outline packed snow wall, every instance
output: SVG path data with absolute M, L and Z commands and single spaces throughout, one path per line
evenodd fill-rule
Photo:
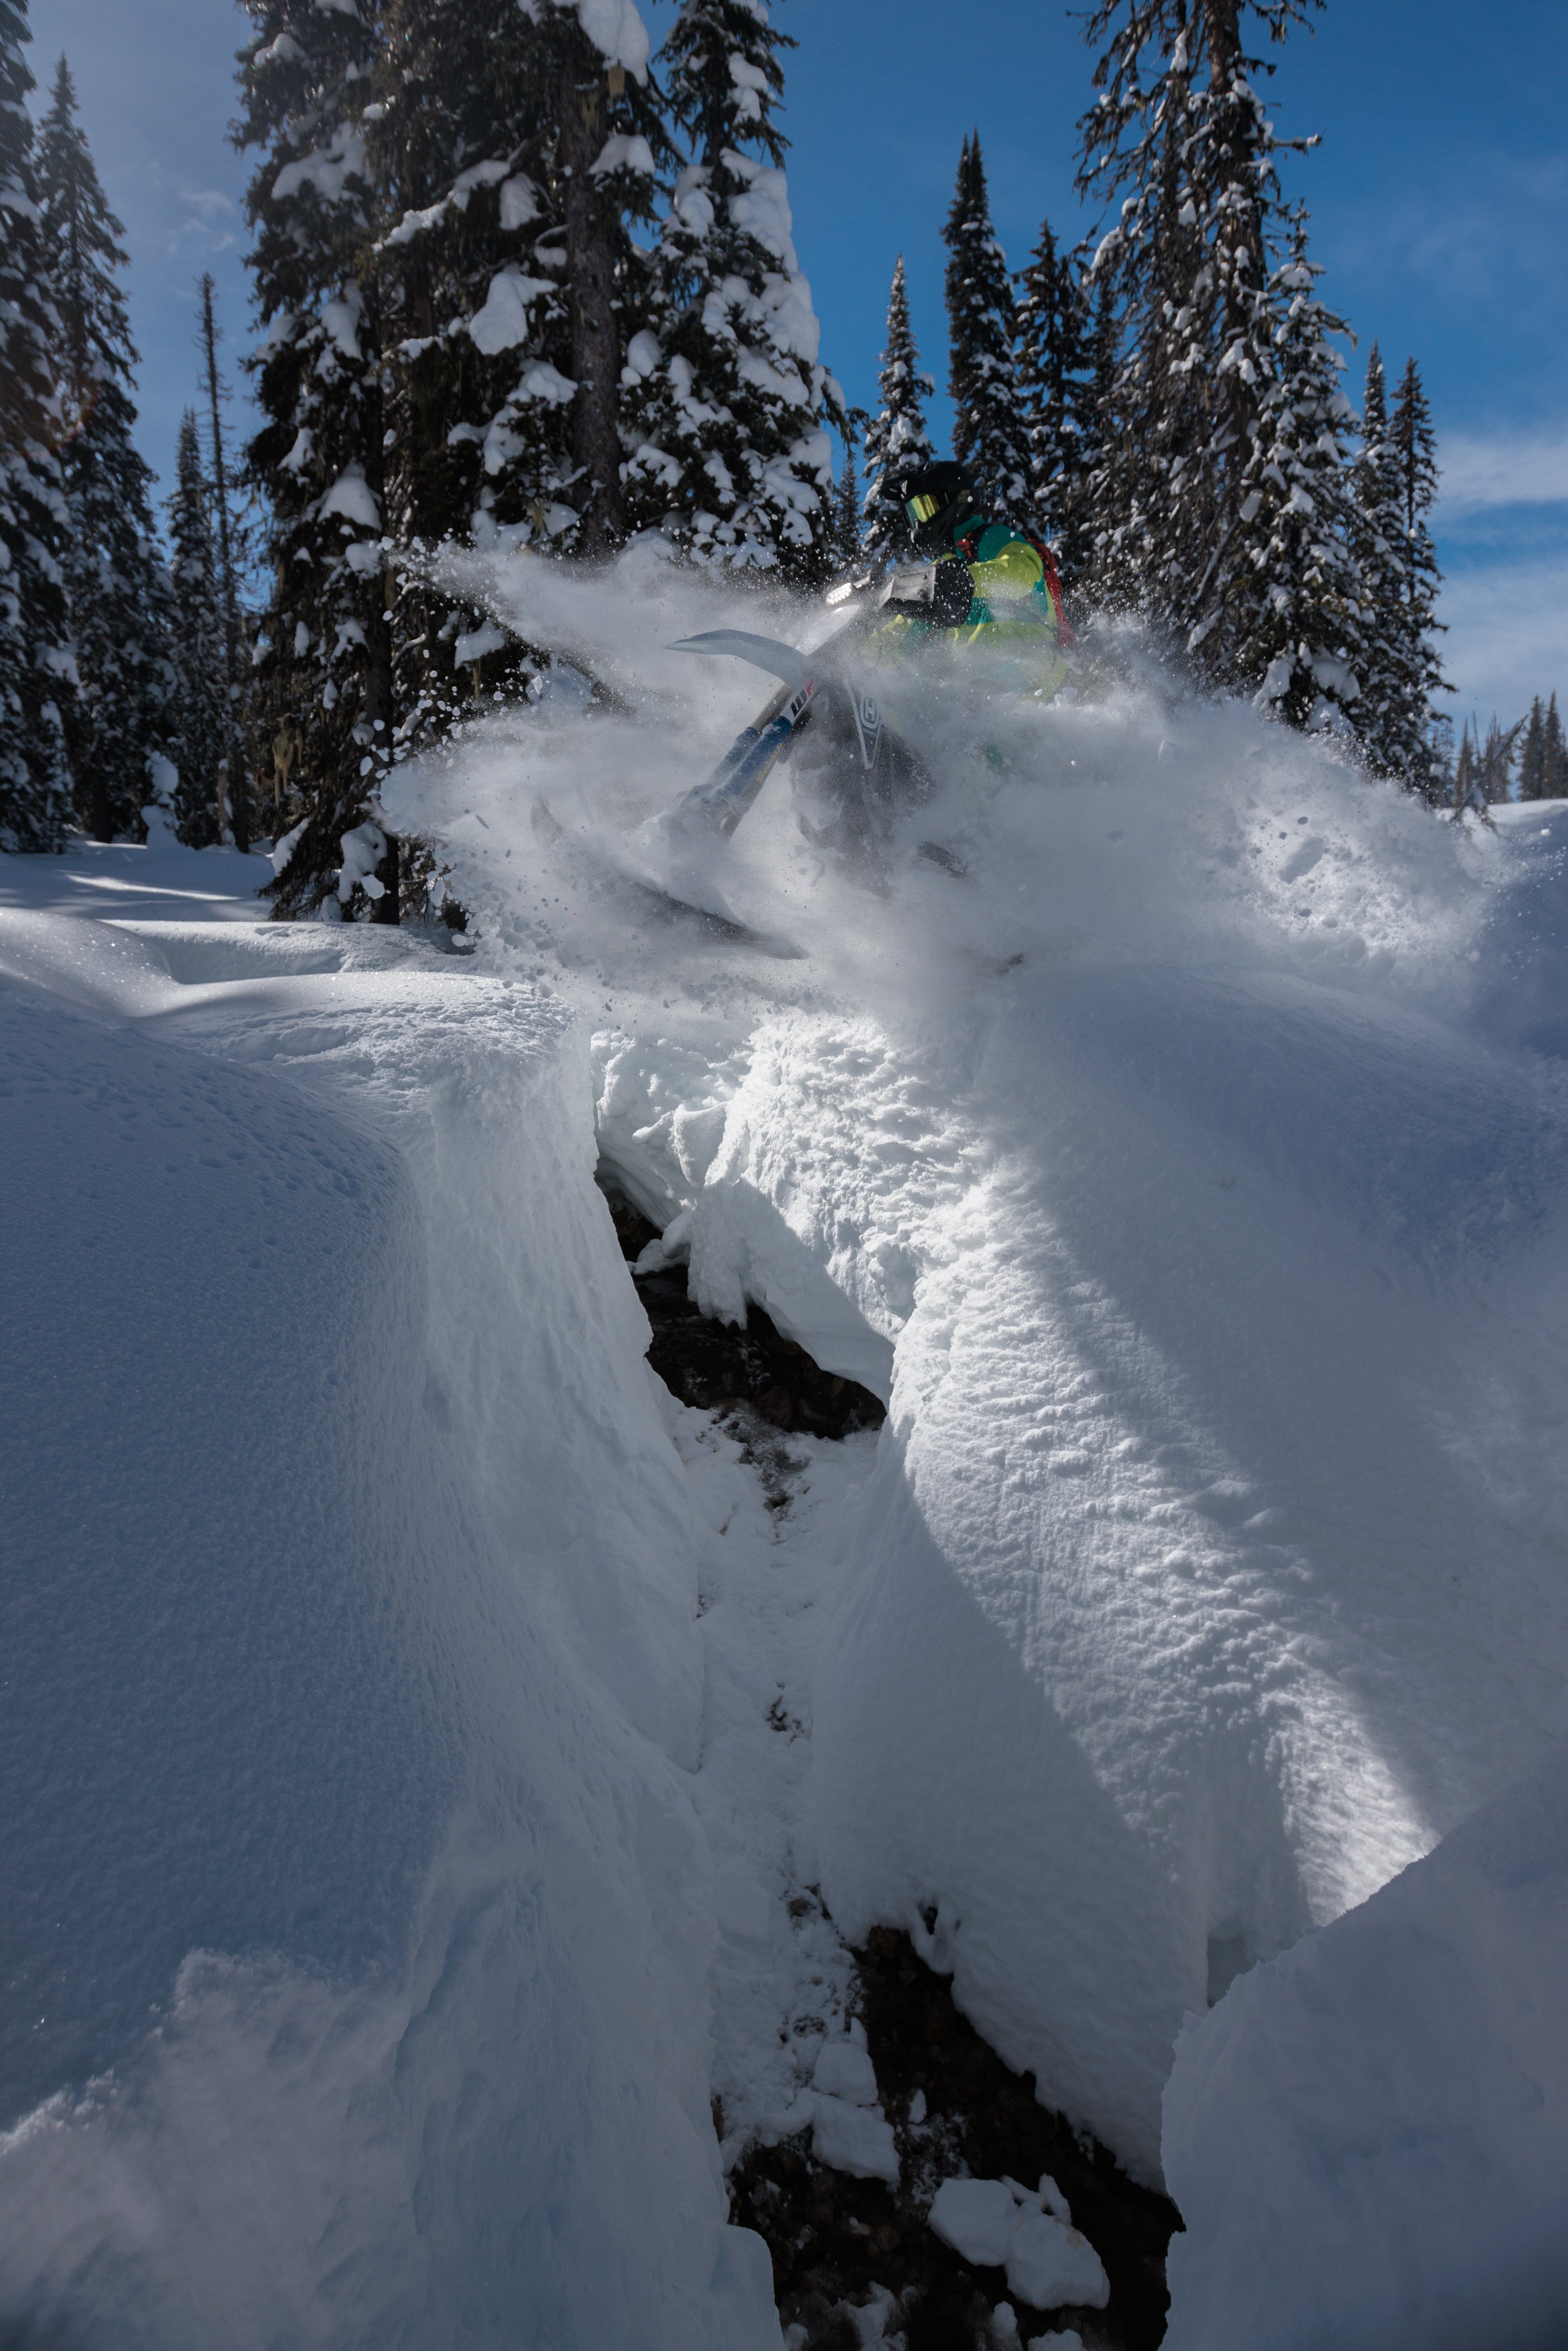
M 493 605 L 612 678 L 621 714 L 584 713 L 566 671 L 543 701 L 397 780 L 398 812 L 434 831 L 494 954 L 571 992 L 601 1020 L 601 1144 L 711 1307 L 734 1313 L 749 1295 L 820 1358 L 890 1395 L 892 1415 L 815 1704 L 816 1852 L 800 1857 L 852 1938 L 879 1920 L 907 1927 L 995 2046 L 1149 2178 L 1159 2171 L 1160 2095 L 1184 2013 L 1369 1895 L 1542 1753 L 1568 1723 L 1568 1598 L 1557 1569 L 1568 1520 L 1560 1437 L 1568 1255 L 1561 1150 L 1562 820 L 1474 839 L 1248 709 L 1196 704 L 1154 674 L 1048 710 L 961 707 L 918 831 L 954 853 L 963 878 L 906 856 L 884 893 L 858 891 L 795 835 L 787 778 L 768 789 L 723 870 L 728 905 L 761 939 L 751 952 L 653 910 L 624 876 L 627 829 L 713 758 L 760 692 L 733 664 L 685 666 L 663 643 L 734 612 L 642 561 L 590 591 L 507 566 L 492 580 Z
M 1166 2097 L 1165 2161 L 1187 2228 L 1172 2241 L 1170 2351 L 1246 2345 L 1249 2351 L 1312 2351 L 1329 2342 L 1354 2351 L 1420 2345 L 1424 2351 L 1551 2351 L 1568 2338 L 1568 2032 L 1561 1990 L 1568 1925 L 1568 1748 L 1562 1747 L 1363 1906 L 1236 1984 L 1212 2016 L 1186 2029 Z
M 3 2120 L 0 2332 L 131 2346 L 478 2344 L 778 2346 L 765 2249 L 727 2228 L 707 2105 L 708 1864 L 686 1790 L 701 1688 L 686 1503 L 640 1359 L 647 1333 L 595 1189 L 585 1044 L 559 1002 L 390 937 L 340 931 L 101 926 L 0 914 L 6 1204 L 0 1224 L 5 1512 Z

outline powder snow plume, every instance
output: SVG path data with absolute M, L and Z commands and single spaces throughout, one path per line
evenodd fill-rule
M 1561 1171 L 1563 945 L 1553 926 L 1563 849 L 1551 826 L 1467 832 L 1245 705 L 1192 698 L 1124 637 L 1120 686 L 1039 706 L 955 702 L 886 891 L 857 888 L 800 837 L 786 770 L 775 773 L 722 862 L 730 909 L 789 954 L 760 952 L 664 918 L 618 875 L 616 844 L 705 773 L 769 689 L 742 664 L 667 652 L 674 638 L 727 624 L 815 643 L 830 615 L 704 584 L 637 551 L 592 580 L 524 560 L 468 568 L 464 588 L 521 634 L 603 680 L 621 706 L 594 707 L 564 666 L 537 709 L 504 712 L 395 780 L 392 818 L 434 838 L 497 963 L 559 988 L 593 1027 L 601 1152 L 711 1311 L 737 1317 L 752 1298 L 819 1359 L 887 1395 L 892 1416 L 816 1695 L 811 1868 L 846 1934 L 894 1922 L 953 1970 L 957 1998 L 1010 2064 L 1033 2069 L 1144 2177 L 1158 2177 L 1159 2097 L 1182 2015 L 1382 1885 L 1567 1729 L 1568 1604 L 1550 1566 L 1568 1510 L 1547 1395 L 1561 1390 L 1568 1255 Z M 908 854 L 927 837 L 962 858 L 962 878 Z

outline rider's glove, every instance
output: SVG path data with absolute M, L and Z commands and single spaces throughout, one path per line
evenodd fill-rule
M 887 608 L 944 626 L 959 626 L 967 620 L 973 598 L 973 585 L 968 567 L 957 558 L 948 558 L 934 565 L 902 566 L 890 576 L 881 600 Z

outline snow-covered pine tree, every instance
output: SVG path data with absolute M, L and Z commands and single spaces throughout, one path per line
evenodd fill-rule
M 177 769 L 173 813 L 179 837 L 193 849 L 214 845 L 220 839 L 225 767 L 232 741 L 225 636 L 211 503 L 194 411 L 186 410 L 178 436 L 175 486 L 167 507 L 176 623 L 173 636 L 170 752 Z
M 862 560 L 862 527 L 860 487 L 852 434 L 846 442 L 835 497 L 835 556 L 837 568 L 846 571 L 858 569 Z M 856 411 L 855 417 L 863 422 L 863 412 Z
M 1486 738 L 1479 752 L 1479 768 L 1486 800 L 1492 805 L 1503 804 L 1512 797 L 1514 762 L 1525 724 L 1522 718 L 1506 730 L 1494 714 L 1490 721 Z
M 1444 678 L 1435 639 L 1447 629 L 1436 615 L 1441 577 L 1428 522 L 1437 486 L 1435 441 L 1429 410 L 1415 358 L 1410 358 L 1403 375 L 1390 422 L 1390 436 L 1398 464 L 1404 574 L 1406 656 L 1409 674 L 1408 723 L 1413 726 L 1424 718 L 1435 695 L 1450 690 Z M 1415 788 L 1430 799 L 1437 787 L 1429 768 L 1417 766 L 1410 777 Z
M 1544 715 L 1540 797 L 1547 799 L 1568 799 L 1568 740 L 1558 708 L 1557 695 L 1553 689 Z
M 948 250 L 946 286 L 950 346 L 949 391 L 955 405 L 954 455 L 973 475 L 986 514 L 992 518 L 1031 528 L 1036 522 L 1030 444 L 1014 365 L 1015 305 L 1006 258 L 992 228 L 978 131 L 964 141 L 953 204 L 942 235 Z
M 819 362 L 820 329 L 795 252 L 783 162 L 787 143 L 776 120 L 784 81 L 780 52 L 794 44 L 770 24 L 764 0 L 685 0 L 661 55 L 671 113 L 692 147 L 692 161 L 675 180 L 655 256 L 646 324 L 630 341 L 622 391 L 629 518 L 661 528 L 700 563 L 810 581 L 834 569 L 841 554 L 826 416 L 844 428 L 842 399 Z
M 1059 253 L 1054 234 L 1046 219 L 1031 260 L 1019 276 L 1016 361 L 1019 393 L 1030 448 L 1034 508 L 1037 518 L 1058 544 L 1064 578 L 1074 583 L 1086 570 L 1091 545 L 1087 462 L 1094 447 L 1092 316 L 1074 256 Z
M 1385 371 L 1377 344 L 1374 343 L 1368 359 L 1361 426 L 1361 444 L 1353 471 L 1356 555 L 1364 611 L 1364 647 L 1354 726 L 1372 772 L 1408 781 L 1426 770 L 1429 754 L 1424 695 L 1414 713 L 1405 610 L 1403 542 L 1398 460 L 1389 432 Z
M 909 314 L 904 263 L 901 254 L 895 263 L 887 311 L 886 342 L 879 372 L 880 407 L 866 429 L 863 449 L 866 469 L 862 534 L 866 556 L 877 562 L 903 555 L 911 546 L 902 489 L 908 476 L 935 462 L 935 453 L 925 424 L 924 400 L 935 395 L 934 379 L 921 371 Z
M 77 111 L 76 89 L 63 56 L 36 147 L 43 254 L 60 321 L 57 361 L 69 426 L 59 453 L 67 517 L 62 553 L 79 683 L 68 726 L 77 812 L 92 835 L 106 841 L 136 825 L 152 791 L 150 760 L 169 752 L 172 682 L 170 586 L 151 510 L 152 470 L 133 444 L 132 371 L 136 359 L 119 272 L 127 266 L 122 225 L 109 209 Z
M 271 893 L 280 913 L 305 911 L 335 889 L 343 864 L 342 836 L 363 825 L 391 752 L 393 724 L 387 556 L 382 549 L 383 428 L 378 288 L 365 264 L 378 221 L 365 153 L 365 117 L 379 47 L 376 6 L 320 8 L 311 0 L 247 0 L 255 31 L 241 58 L 241 142 L 262 152 L 247 193 L 253 287 L 264 339 L 247 361 L 263 422 L 246 451 L 246 480 L 263 497 L 269 591 L 253 691 L 259 760 L 257 819 L 277 835 L 298 835 Z M 391 845 L 376 872 L 384 887 L 371 915 L 397 919 L 396 845 Z
M 1545 715 L 1541 697 L 1537 695 L 1532 700 L 1520 751 L 1519 765 L 1519 797 L 1521 801 L 1538 799 L 1548 797 L 1543 788 Z
M 579 545 L 582 481 L 572 455 L 573 377 L 563 223 L 549 191 L 546 33 L 515 0 L 382 0 L 382 37 L 366 145 L 379 221 L 374 270 L 384 360 L 384 525 L 402 555 L 390 611 L 395 754 L 442 730 L 477 698 L 532 667 L 501 630 L 442 593 L 423 559 L 437 547 L 505 530 L 525 541 L 566 552 Z
M 1240 648 L 1254 642 L 1260 617 L 1248 601 L 1252 569 L 1239 552 L 1261 413 L 1273 376 L 1270 225 L 1278 208 L 1277 153 L 1312 142 L 1278 140 L 1251 79 L 1261 62 L 1244 52 L 1243 15 L 1277 42 L 1321 0 L 1100 0 L 1086 21 L 1085 38 L 1105 44 L 1093 74 L 1100 99 L 1082 120 L 1079 190 L 1106 199 L 1127 190 L 1118 223 L 1101 244 L 1091 274 L 1113 287 L 1124 336 L 1112 403 L 1116 427 L 1092 477 L 1101 586 L 1182 638 L 1202 674 L 1221 684 L 1240 675 Z
M 1344 441 L 1354 417 L 1338 379 L 1345 362 L 1329 339 L 1347 332 L 1343 322 L 1322 304 L 1314 288 L 1320 267 L 1308 260 L 1305 209 L 1292 215 L 1290 258 L 1271 277 L 1267 293 L 1277 320 L 1270 373 L 1259 413 L 1233 556 L 1230 641 L 1235 681 L 1259 703 L 1298 728 L 1317 728 L 1337 714 L 1354 723 L 1364 651 L 1362 583 L 1355 546 L 1358 530 Z
M 52 851 L 61 847 L 70 800 L 62 706 L 73 690 L 74 669 L 60 554 L 66 519 L 57 449 L 65 429 L 52 360 L 59 332 L 40 244 L 32 129 L 25 100 L 35 84 L 23 53 L 30 37 L 24 0 L 0 0 L 0 850 Z
M 432 580 L 421 554 L 445 542 L 525 545 L 591 556 L 614 547 L 623 534 L 617 406 L 626 308 L 641 299 L 643 272 L 627 224 L 652 212 L 656 154 L 668 152 L 646 70 L 647 37 L 632 0 L 608 13 L 584 0 L 383 0 L 383 40 L 369 149 L 383 223 L 376 256 L 388 375 L 386 517 L 392 538 L 409 550 L 392 616 L 394 687 L 400 751 L 535 664 L 485 613 L 455 604 Z
M 198 348 L 202 357 L 202 386 L 209 453 L 208 487 L 214 536 L 219 601 L 223 618 L 228 725 L 222 768 L 224 811 L 234 845 L 244 853 L 250 846 L 250 815 L 244 698 L 246 684 L 245 633 L 239 602 L 240 536 L 225 422 L 228 388 L 219 368 L 217 346 L 221 337 L 215 316 L 215 285 L 210 271 L 198 279 Z

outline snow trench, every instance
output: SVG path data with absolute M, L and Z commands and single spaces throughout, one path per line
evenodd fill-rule
M 673 923 L 590 853 L 683 784 L 758 698 L 712 664 L 679 668 L 667 639 L 728 617 L 721 597 L 633 565 L 610 588 L 520 566 L 497 581 L 494 608 L 605 669 L 624 706 L 595 716 L 568 678 L 392 780 L 391 820 L 437 841 L 480 944 L 461 962 L 406 935 L 158 919 L 126 899 L 110 926 L 51 907 L 4 917 L 12 1086 L 26 1108 L 2 1235 L 22 1341 L 0 1368 L 23 1442 L 6 1461 L 31 1572 L 13 1591 L 19 1696 L 5 1757 L 29 1797 L 0 1827 L 17 1911 L 0 2187 L 23 2221 L 0 2252 L 0 2311 L 134 2343 L 384 2343 L 489 2342 L 778 2346 L 760 2243 L 723 2225 L 722 2160 L 825 2124 L 886 2158 L 887 2117 L 815 2083 L 818 2059 L 852 2036 L 844 1938 L 904 1932 L 1002 2059 L 1152 2184 L 1174 2049 L 1168 2161 L 1193 2227 L 1174 2255 L 1173 2339 L 1269 2345 L 1256 2245 L 1226 2219 L 1227 2136 L 1258 2144 L 1245 2050 L 1281 2031 L 1279 2146 L 1254 2189 L 1262 2227 L 1287 2230 L 1317 2022 L 1335 2049 L 1333 2131 L 1405 2131 L 1434 2002 L 1413 1998 L 1404 2053 L 1358 2089 L 1367 1977 L 1419 1982 L 1422 1886 L 1448 1934 L 1479 1880 L 1450 1833 L 1544 1762 L 1568 1723 L 1563 810 L 1473 839 L 1248 711 L 1196 705 L 1155 680 L 968 730 L 923 822 L 967 871 L 902 865 L 882 894 L 857 890 L 805 849 L 772 786 L 738 837 L 728 887 L 768 951 Z M 789 1511 L 771 1514 L 739 1443 L 650 1383 L 643 1321 L 592 1177 L 597 1154 L 713 1312 L 762 1304 L 781 1334 L 888 1402 L 881 1431 L 796 1446 Z M 1495 2120 L 1513 2044 L 1483 2017 L 1476 2094 Z M 1551 1938 L 1514 1932 L 1499 1886 L 1482 1906 L 1534 1988 Z M 1302 2245 L 1353 2229 L 1320 2177 L 1302 2196 Z M 1364 2226 L 1407 2262 L 1398 2178 Z M 1495 2213 L 1502 2124 L 1469 2142 Z M 1563 2076 L 1550 2040 L 1535 2087 L 1554 2113 Z M 1513 2255 L 1495 2234 L 1473 2256 L 1482 2283 Z
M 712 1867 L 690 1796 L 702 1679 L 688 1501 L 641 1356 L 647 1332 L 596 1189 L 585 1056 L 559 1002 L 392 936 L 157 925 L 113 929 L 25 911 L 0 914 L 0 1023 L 8 1134 L 0 1241 L 7 1543 L 3 2074 L 1 2314 L 46 2336 L 171 2346 L 538 2342 L 601 2346 L 778 2345 L 765 2248 L 728 2227 L 708 2107 Z
M 1184 2015 L 1367 1896 L 1542 1755 L 1568 1724 L 1567 1509 L 1560 1436 L 1568 1224 L 1562 1166 L 1562 811 L 1474 838 L 1247 709 L 1197 705 L 1155 677 L 1042 710 L 962 712 L 923 831 L 963 850 L 963 883 L 910 861 L 880 897 L 857 890 L 795 837 L 787 778 L 747 817 L 723 874 L 727 904 L 769 946 L 752 955 L 659 920 L 615 880 L 628 826 L 691 774 L 694 730 L 715 755 L 758 695 L 737 664 L 683 664 L 660 646 L 724 617 L 718 598 L 643 566 L 580 589 L 522 563 L 495 568 L 491 607 L 539 642 L 577 643 L 625 698 L 601 720 L 552 695 L 397 779 L 398 810 L 435 835 L 492 953 L 516 969 L 556 975 L 597 1021 L 601 1148 L 709 1309 L 731 1315 L 757 1298 L 779 1328 L 890 1404 L 812 1693 L 813 1751 L 799 1865 L 852 1941 L 884 1923 L 953 1970 L 956 1997 L 993 2045 L 1151 2182 L 1160 2176 L 1161 2094 Z M 541 834 L 528 814 L 543 799 L 566 830 Z

